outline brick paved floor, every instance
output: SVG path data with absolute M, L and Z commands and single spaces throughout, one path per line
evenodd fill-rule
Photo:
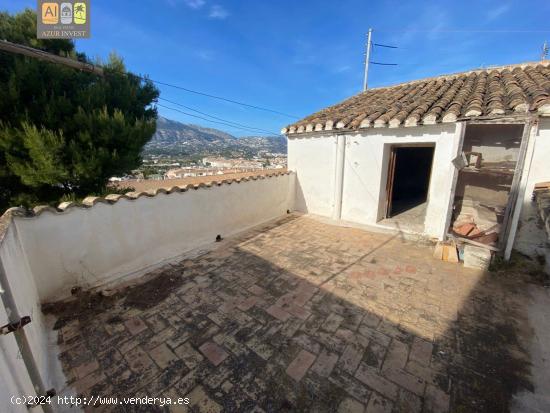
M 528 386 L 528 358 L 520 345 L 529 335 L 525 314 L 521 280 L 513 277 L 495 277 L 432 259 L 432 247 L 404 240 L 398 235 L 389 235 L 329 225 L 309 217 L 289 215 L 277 222 L 221 243 L 216 250 L 162 269 L 157 273 L 183 279 L 179 286 L 157 302 L 154 295 L 148 309 L 127 305 L 122 295 L 111 304 L 67 320 L 59 330 L 60 354 L 69 385 L 82 395 L 116 396 L 189 397 L 191 405 L 169 411 L 228 412 L 269 412 L 292 411 L 332 412 L 429 412 L 506 411 L 512 393 Z M 138 407 L 101 407 L 105 411 L 139 411 Z M 152 411 L 152 406 L 143 406 L 140 411 Z

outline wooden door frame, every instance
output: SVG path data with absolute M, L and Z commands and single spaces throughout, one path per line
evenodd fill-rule
M 392 200 L 393 188 L 395 173 L 395 168 L 396 148 L 392 145 L 390 148 L 388 164 L 387 180 L 386 187 L 386 194 L 385 209 L 384 218 L 391 218 Z
M 421 142 L 419 143 L 404 143 L 390 144 L 389 151 L 389 156 L 387 174 L 385 208 L 384 219 L 391 218 L 392 198 L 395 175 L 396 157 L 396 149 L 401 148 L 433 148 L 432 158 L 429 169 L 429 175 L 427 191 L 427 203 L 429 199 L 429 191 L 431 183 L 431 177 L 435 155 L 436 142 Z

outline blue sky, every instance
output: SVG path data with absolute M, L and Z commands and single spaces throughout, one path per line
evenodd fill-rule
M 538 60 L 543 40 L 550 40 L 550 4 L 549 0 L 505 1 L 476 0 L 472 1 L 318 1 L 254 0 L 238 1 L 216 0 L 92 0 L 92 39 L 77 41 L 77 48 L 92 57 L 106 57 L 112 50 L 123 56 L 128 69 L 161 81 L 277 110 L 302 117 L 359 92 L 362 84 L 365 34 L 370 26 L 374 29 L 373 42 L 394 45 L 400 49 L 374 48 L 372 60 L 399 64 L 399 66 L 370 66 L 369 87 L 388 85 L 410 80 L 485 66 Z M 162 97 L 222 118 L 276 132 L 294 119 L 267 112 L 258 111 L 160 86 Z M 253 133 L 199 120 L 159 107 L 159 113 L 167 118 L 223 129 L 239 137 Z M 0 9 L 15 12 L 27 7 L 36 8 L 36 0 L 0 0 Z

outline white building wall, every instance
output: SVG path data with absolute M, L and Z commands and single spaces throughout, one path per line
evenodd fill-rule
M 385 129 L 372 129 L 356 135 L 351 135 L 347 137 L 342 214 L 342 219 L 348 221 L 371 225 L 376 224 L 383 216 L 385 209 L 388 163 L 391 145 L 400 144 L 435 144 L 434 154 L 425 223 L 425 234 L 434 237 L 440 237 L 444 229 L 446 214 L 448 208 L 454 170 L 451 161 L 456 155 L 458 138 L 455 134 L 455 124 L 407 128 Z
M 113 205 L 99 203 L 91 208 L 70 208 L 63 213 L 42 212 L 41 216 L 28 218 L 17 217 L 14 221 L 33 276 L 39 288 L 38 293 L 40 301 L 44 302 L 70 295 L 70 289 L 75 286 L 93 287 L 112 282 L 126 276 L 141 274 L 154 267 L 194 249 L 213 243 L 219 233 L 223 238 L 283 215 L 294 205 L 294 174 L 288 174 L 253 180 L 169 194 L 158 194 L 153 197 L 142 196 L 136 200 L 121 199 Z
M 527 183 L 523 200 L 523 204 L 515 240 L 514 248 L 528 255 L 532 255 L 543 252 L 541 250 L 547 248 L 546 243 L 548 239 L 546 233 L 540 227 L 539 219 L 537 210 L 532 198 L 534 187 L 536 183 L 550 181 L 550 119 L 546 118 L 541 118 L 535 138 L 532 159 L 526 159 L 526 163 L 530 163 L 530 168 L 528 172 Z
M 459 137 L 456 132 L 456 124 L 445 124 L 408 128 L 375 128 L 347 134 L 344 164 L 343 195 L 341 220 L 374 226 L 383 217 L 388 163 L 391 144 L 403 144 L 426 143 L 435 145 L 434 157 L 425 225 L 425 235 L 439 238 L 446 232 L 445 223 L 450 201 L 454 170 L 451 161 L 457 154 Z M 336 144 L 336 135 L 326 136 L 312 134 L 311 137 L 295 137 L 290 135 L 288 143 L 289 170 L 296 171 L 297 201 L 296 209 L 306 212 L 331 217 L 334 209 L 334 195 Z
M 336 136 L 325 135 L 313 137 L 293 137 L 288 139 L 288 169 L 296 172 L 296 199 L 295 210 L 325 216 L 330 216 L 333 212 L 336 146 Z

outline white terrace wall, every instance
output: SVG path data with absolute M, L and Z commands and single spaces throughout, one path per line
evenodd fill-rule
M 282 174 L 274 176 L 215 185 L 210 188 L 189 189 L 184 192 L 176 190 L 169 194 L 159 193 L 151 197 L 143 195 L 136 199 L 120 198 L 115 204 L 97 203 L 91 208 L 72 207 L 62 212 L 42 211 L 38 217 L 15 217 L 14 221 L 22 248 L 28 261 L 28 273 L 32 275 L 38 287 L 38 297 L 42 303 L 67 296 L 73 286 L 96 287 L 133 274 L 142 273 L 158 264 L 171 260 L 189 251 L 213 242 L 218 234 L 226 237 L 285 214 L 289 209 L 293 210 L 294 174 Z M 19 270 L 14 263 L 14 271 Z
M 41 303 L 66 297 L 73 286 L 92 287 L 116 281 L 125 276 L 140 274 L 155 266 L 178 257 L 193 249 L 213 243 L 218 234 L 226 237 L 281 216 L 294 207 L 294 174 L 285 173 L 272 176 L 249 179 L 205 187 L 172 188 L 166 193 L 135 193 L 128 196 L 111 196 L 109 202 L 97 203 L 98 199 L 88 201 L 92 207 L 68 207 L 63 212 L 50 208 L 36 208 L 34 216 L 26 217 L 17 216 L 21 211 L 13 209 L 0 218 L 0 281 L 0 326 L 15 320 L 5 305 L 10 305 L 6 299 L 12 296 L 16 309 L 21 316 L 31 315 L 32 322 L 23 328 L 37 368 L 46 388 L 62 389 L 65 381 L 62 375 L 53 338 L 41 312 Z M 10 405 L 10 395 L 34 395 L 34 389 L 13 334 L 8 334 L 0 338 L 0 405 L 9 406 L 6 411 L 27 411 L 25 406 Z
M 423 143 L 434 144 L 435 148 L 425 226 L 425 234 L 440 239 L 445 233 L 446 216 L 449 206 L 454 170 L 451 161 L 457 154 L 459 138 L 455 123 L 406 128 L 384 129 L 380 128 L 366 129 L 356 133 L 347 133 L 345 148 L 343 190 L 341 220 L 374 226 L 382 218 L 385 199 L 385 190 L 390 146 L 394 144 L 408 144 Z M 334 209 L 334 194 L 336 158 L 336 132 L 332 135 L 308 133 L 307 135 L 289 135 L 288 146 L 288 168 L 296 173 L 296 210 L 330 217 Z
M 33 350 L 33 356 L 38 370 L 47 389 L 52 388 L 57 388 L 60 383 L 54 367 L 54 361 L 50 358 L 48 329 L 42 314 L 38 290 L 25 253 L 22 248 L 17 230 L 9 218 L 4 217 L 0 219 L 4 225 L 0 225 L 0 259 L 1 269 L 10 282 L 0 285 L 0 292 L 3 302 L 10 293 L 15 303 L 16 309 L 20 316 L 31 316 L 31 323 L 23 328 L 30 346 Z M 10 396 L 35 395 L 31 380 L 26 370 L 22 355 L 16 343 L 13 333 L 0 337 L 0 374 L 3 378 L 0 382 L 0 405 L 9 406 L 8 411 L 27 411 L 25 406 L 11 405 Z M 0 301 L 0 324 L 4 325 L 15 320 L 11 313 L 15 309 L 7 309 Z M 43 411 L 40 407 L 37 411 Z

